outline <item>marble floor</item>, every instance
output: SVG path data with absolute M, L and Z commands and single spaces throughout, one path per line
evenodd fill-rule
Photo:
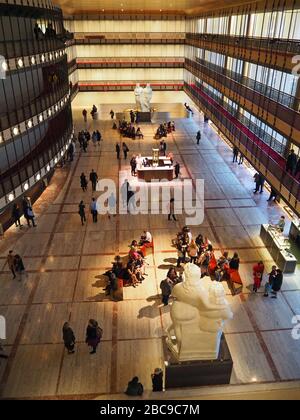
M 138 374 L 147 391 L 151 388 L 150 374 L 155 368 L 164 366 L 163 345 L 166 329 L 169 324 L 169 309 L 160 306 L 159 285 L 176 256 L 171 240 L 185 223 L 184 216 L 179 217 L 177 222 L 168 222 L 165 216 L 133 216 L 121 215 L 109 220 L 107 216 L 100 216 L 98 224 L 93 224 L 89 215 L 88 223 L 82 228 L 77 211 L 81 198 L 88 205 L 92 196 L 91 188 L 83 194 L 79 181 L 80 174 L 95 169 L 101 178 L 117 179 L 125 174 L 130 178 L 129 161 L 116 161 L 115 143 L 120 141 L 118 133 L 112 129 L 108 114 L 111 105 L 103 105 L 100 109 L 100 120 L 87 123 L 89 130 L 100 129 L 104 140 L 99 148 L 90 145 L 87 154 L 77 154 L 71 166 L 57 171 L 49 187 L 35 205 L 38 228 L 10 229 L 0 243 L 0 314 L 7 319 L 7 339 L 3 344 L 9 360 L 0 359 L 1 398 L 91 398 L 122 393 L 131 377 Z M 260 224 L 277 221 L 284 210 L 278 205 L 267 204 L 268 192 L 258 195 L 253 194 L 253 174 L 247 166 L 232 165 L 232 151 L 209 125 L 204 125 L 202 116 L 196 112 L 193 119 L 178 118 L 182 115 L 182 104 L 174 104 L 170 112 L 178 130 L 167 139 L 168 149 L 181 164 L 181 178 L 205 179 L 205 219 L 202 225 L 191 228 L 194 234 L 201 232 L 211 239 L 218 253 L 226 250 L 239 252 L 242 261 L 241 273 L 244 284 L 243 294 L 233 297 L 226 288 L 235 318 L 226 325 L 226 336 L 234 362 L 234 370 L 231 381 L 232 386 L 241 384 L 295 381 L 300 379 L 300 342 L 292 338 L 292 318 L 300 312 L 300 266 L 295 274 L 285 276 L 283 289 L 277 300 L 263 299 L 262 290 L 256 295 L 251 294 L 252 264 L 262 259 L 268 269 L 273 265 L 272 258 L 259 237 Z M 144 229 L 148 229 L 154 234 L 155 252 L 147 257 L 147 279 L 140 287 L 124 289 L 124 301 L 117 303 L 105 298 L 103 290 L 103 273 L 111 264 L 116 254 L 125 255 L 130 241 L 138 238 Z M 89 318 L 96 318 L 104 328 L 104 337 L 96 356 L 91 356 L 85 342 L 85 327 Z M 156 124 L 141 124 L 146 139 L 138 141 L 126 140 L 131 154 L 149 155 L 155 142 L 153 138 Z M 6 256 L 10 248 L 24 257 L 28 276 L 20 282 L 13 280 L 6 264 Z M 62 344 L 61 329 L 65 320 L 70 322 L 77 338 L 76 353 L 72 356 L 67 355 Z M 83 127 L 81 110 L 78 106 L 73 112 L 77 131 Z M 195 137 L 199 127 L 203 133 L 201 144 L 197 147 Z M 124 105 L 113 104 L 114 111 L 122 110 Z M 80 103 L 80 94 L 75 100 Z

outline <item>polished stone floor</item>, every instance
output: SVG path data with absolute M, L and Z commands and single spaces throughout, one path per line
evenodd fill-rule
M 84 194 L 79 185 L 79 174 L 95 169 L 100 177 L 118 180 L 120 170 L 130 178 L 129 161 L 116 161 L 115 143 L 120 141 L 118 133 L 112 130 L 108 115 L 110 105 L 100 107 L 100 121 L 89 121 L 88 129 L 100 128 L 104 140 L 99 148 L 90 145 L 87 153 L 78 155 L 70 168 L 61 169 L 57 171 L 50 186 L 35 205 L 38 227 L 34 229 L 10 229 L 0 243 L 0 314 L 7 318 L 7 338 L 4 349 L 10 356 L 7 361 L 0 359 L 1 398 L 25 398 L 68 397 L 85 398 L 122 393 L 128 381 L 133 375 L 138 375 L 148 391 L 151 387 L 150 371 L 164 366 L 163 345 L 165 330 L 169 324 L 169 309 L 161 306 L 159 296 L 159 284 L 166 274 L 168 266 L 175 261 L 176 253 L 170 243 L 185 221 L 182 215 L 177 222 L 168 222 L 165 216 L 118 216 L 109 220 L 107 216 L 100 216 L 98 224 L 93 224 L 90 217 L 87 224 L 82 228 L 77 211 L 81 198 L 88 205 L 92 196 L 91 188 Z M 242 261 L 241 274 L 244 284 L 243 294 L 233 297 L 226 288 L 234 313 L 234 319 L 226 325 L 226 337 L 235 363 L 231 385 L 293 380 L 300 379 L 300 341 L 292 340 L 292 317 L 300 312 L 300 267 L 294 275 L 285 275 L 283 290 L 276 300 L 262 298 L 262 290 L 256 296 L 251 293 L 252 265 L 262 259 L 270 270 L 273 260 L 259 237 L 260 223 L 276 222 L 284 210 L 280 206 L 267 204 L 268 192 L 258 195 L 253 194 L 253 172 L 246 166 L 232 165 L 232 151 L 209 125 L 204 125 L 202 116 L 196 113 L 193 119 L 182 118 L 182 104 L 174 104 L 171 110 L 171 117 L 176 120 L 177 131 L 167 139 L 168 149 L 182 165 L 181 178 L 205 179 L 205 219 L 203 225 L 191 228 L 194 234 L 200 232 L 210 238 L 218 251 L 239 252 Z M 105 298 L 103 290 L 103 273 L 117 254 L 125 255 L 130 241 L 138 238 L 145 228 L 153 233 L 155 247 L 153 255 L 148 256 L 147 279 L 141 286 L 124 289 L 124 302 L 115 303 Z M 86 324 L 89 318 L 96 318 L 104 328 L 103 341 L 96 356 L 91 356 L 84 341 Z M 145 140 L 126 140 L 131 154 L 151 155 L 156 124 L 142 124 Z M 21 283 L 13 280 L 5 261 L 9 248 L 23 256 L 28 275 Z M 64 321 L 70 321 L 77 338 L 76 355 L 67 355 L 62 344 L 61 330 Z M 83 127 L 80 108 L 75 108 L 74 115 L 77 130 Z M 201 144 L 197 147 L 195 137 L 199 127 L 203 133 Z M 115 111 L 124 109 L 124 105 L 113 104 Z M 170 107 L 162 104 L 164 110 Z

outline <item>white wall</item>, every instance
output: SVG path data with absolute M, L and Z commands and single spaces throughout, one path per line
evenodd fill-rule
M 111 57 L 117 58 L 122 57 L 177 57 L 184 58 L 184 45 L 77 45 L 77 58 L 88 58 Z
M 103 81 L 101 82 L 110 81 L 161 81 L 171 81 L 175 80 L 182 81 L 183 79 L 183 69 L 80 69 L 79 71 L 78 69 L 79 79 L 81 82 L 86 81 Z

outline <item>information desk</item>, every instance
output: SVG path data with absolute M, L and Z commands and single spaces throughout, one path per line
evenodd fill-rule
M 298 225 L 294 222 L 292 222 L 289 234 L 289 238 L 293 241 L 295 241 L 298 246 L 300 246 L 300 226 L 296 226 Z
M 297 263 L 297 258 L 288 251 L 290 247 L 290 241 L 286 238 L 280 233 L 270 227 L 270 225 L 262 225 L 261 230 L 261 237 L 264 243 L 278 267 L 285 273 L 294 273 L 296 269 Z
M 167 158 L 163 156 L 159 158 L 159 164 L 156 168 L 152 166 L 153 158 L 151 157 L 145 157 L 139 158 L 143 161 L 148 160 L 150 166 L 146 166 L 141 163 L 137 165 L 137 174 L 138 178 L 147 182 L 151 182 L 153 180 L 164 180 L 172 181 L 173 179 L 174 169 L 171 160 L 167 159 Z

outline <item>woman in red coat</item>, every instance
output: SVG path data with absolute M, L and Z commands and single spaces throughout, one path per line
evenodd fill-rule
M 263 262 L 261 261 L 253 267 L 253 275 L 254 281 L 253 290 L 256 294 L 261 285 L 261 284 L 265 268 Z

